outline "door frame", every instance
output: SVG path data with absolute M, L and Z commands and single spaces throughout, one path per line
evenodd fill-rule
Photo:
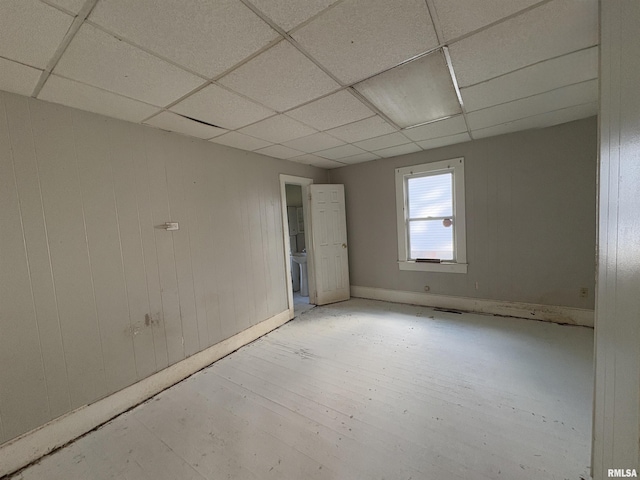
M 303 216 L 305 231 L 305 244 L 307 255 L 307 268 L 309 295 L 309 303 L 314 304 L 316 300 L 315 278 L 313 260 L 313 239 L 310 213 L 309 190 L 309 185 L 313 184 L 313 179 L 309 178 L 280 174 L 281 206 L 283 242 L 284 248 L 285 277 L 288 299 L 288 306 L 290 319 L 294 317 L 293 287 L 292 284 L 290 260 L 290 241 L 289 236 L 286 197 L 286 184 L 301 186 L 302 190 Z

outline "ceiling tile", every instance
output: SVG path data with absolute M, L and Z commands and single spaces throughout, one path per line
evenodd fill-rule
M 410 144 L 401 145 L 375 151 L 376 154 L 384 158 L 388 158 L 403 155 L 417 152 L 422 150 L 419 146 L 414 143 L 408 143 Z
M 458 82 L 461 87 L 471 85 L 541 61 L 598 44 L 598 0 L 555 0 L 532 10 L 450 45 L 449 49 Z
M 356 142 L 354 145 L 368 151 L 373 151 L 409 143 L 412 141 L 399 132 L 393 133 L 373 138 L 359 142 Z
M 467 128 L 464 117 L 461 115 L 458 116 L 430 123 L 413 128 L 403 130 L 402 133 L 411 140 L 417 141 L 424 140 L 466 132 Z
M 540 93 L 564 86 L 596 78 L 598 74 L 598 46 L 579 51 L 529 66 L 511 73 L 460 90 L 467 112 L 473 111 Z
M 422 149 L 427 150 L 444 146 L 460 143 L 466 142 L 472 140 L 467 132 L 463 133 L 447 136 L 435 138 L 430 140 L 418 141 L 417 143 Z
M 284 143 L 285 145 L 302 151 L 308 153 L 310 153 L 331 148 L 342 145 L 346 143 L 325 133 L 320 132 L 307 136 L 295 139 Z
M 55 8 L 36 0 L 1 0 L 0 5 L 0 56 L 9 59 L 35 67 L 43 69 L 47 64 L 56 51 L 73 21 L 73 17 L 62 12 Z
M 96 113 L 137 123 L 159 111 L 158 108 L 141 102 L 120 96 L 104 90 L 53 75 L 50 75 L 38 96 L 39 99 L 61 104 Z
M 298 156 L 302 155 L 304 152 L 297 150 L 281 145 L 273 145 L 256 151 L 254 152 L 262 154 L 269 156 L 282 159 L 287 159 Z
M 396 129 L 379 116 L 375 116 L 346 125 L 328 130 L 327 133 L 328 133 L 348 143 L 356 142 L 362 140 L 398 131 Z
M 326 158 L 335 160 L 359 154 L 366 153 L 365 151 L 359 148 L 352 145 L 345 145 L 337 147 L 317 152 L 316 151 L 316 155 Z
M 326 159 L 317 156 L 312 154 L 306 154 L 299 156 L 290 158 L 289 160 L 294 162 L 301 163 L 306 165 L 310 165 L 314 162 L 326 161 Z
M 550 127 L 577 120 L 597 116 L 599 111 L 599 102 L 592 102 L 592 103 L 570 107 L 560 110 L 544 114 L 546 126 Z
M 458 114 L 462 112 L 446 61 L 442 51 L 438 50 L 426 56 L 392 69 L 354 85 L 354 88 L 397 125 L 402 128 L 408 127 Z
M 467 120 L 472 131 L 559 109 L 572 106 L 598 101 L 598 80 L 591 80 L 586 82 L 557 89 L 552 91 L 480 110 L 467 114 Z
M 345 164 L 340 162 L 326 159 L 320 159 L 322 160 L 315 161 L 311 163 L 311 165 L 319 168 L 330 169 L 340 168 L 345 166 Z
M 262 48 L 278 37 L 277 33 L 239 0 L 200 1 L 196 0 L 171 1 L 143 0 L 100 0 L 90 15 L 90 20 L 123 37 L 143 47 L 161 55 L 185 67 L 210 78 L 222 73 Z
M 85 23 L 75 36 L 55 68 L 54 73 L 158 106 L 165 106 L 204 83 L 202 79 L 115 38 Z
M 597 115 L 598 111 L 598 102 L 592 102 L 592 103 L 570 107 L 530 117 L 499 125 L 472 131 L 472 133 L 475 139 L 483 138 L 518 131 L 537 128 L 543 128 Z
M 172 107 L 170 110 L 221 127 L 229 129 L 236 129 L 266 118 L 275 114 L 275 112 L 242 97 L 217 85 L 212 84 L 186 98 Z
M 351 156 L 341 158 L 340 161 L 346 164 L 353 164 L 365 162 L 382 158 L 376 154 L 369 152 L 364 153 Z
M 48 3 L 54 4 L 71 12 L 77 15 L 85 4 L 85 0 L 48 0 Z
M 272 143 L 253 137 L 236 132 L 230 132 L 210 140 L 213 141 L 212 142 L 233 147 L 239 149 L 252 151 L 272 145 Z
M 279 111 L 284 111 L 338 89 L 339 85 L 287 41 L 282 41 L 276 45 L 220 79 L 220 83 L 269 107 Z
M 283 115 L 278 115 L 248 126 L 241 129 L 240 132 L 259 138 L 275 143 L 282 143 L 301 137 L 316 133 L 314 129 Z
M 293 33 L 294 38 L 323 65 L 345 84 L 350 84 L 392 67 L 414 56 L 436 47 L 438 43 L 425 1 L 417 0 L 345 0 Z
M 167 130 L 203 139 L 207 139 L 218 136 L 226 132 L 224 129 L 214 127 L 197 122 L 167 111 L 163 111 L 145 122 L 146 124 Z
M 439 21 L 444 40 L 448 41 L 490 24 L 540 2 L 540 0 L 511 0 L 507 1 L 501 0 L 433 0 L 436 15 Z
M 325 130 L 373 116 L 375 113 L 368 107 L 358 99 L 348 90 L 343 90 L 303 106 L 287 112 L 287 115 L 320 130 Z
M 344 163 L 327 159 L 310 154 L 306 154 L 301 156 L 288 159 L 291 161 L 304 164 L 326 169 L 337 168 L 345 166 Z
M 20 64 L 6 59 L 0 58 L 0 90 L 2 90 L 27 96 L 32 94 L 43 71 Z
M 251 0 L 251 3 L 283 29 L 288 32 L 297 26 L 336 2 L 337 0 L 307 0 L 303 1 L 297 0 Z

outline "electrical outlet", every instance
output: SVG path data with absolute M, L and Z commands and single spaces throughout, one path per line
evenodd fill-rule
M 580 298 L 587 298 L 588 296 L 588 288 L 584 287 L 583 287 L 581 288 L 580 289 Z
M 427 284 L 424 288 L 424 289 L 425 292 L 429 292 L 430 290 L 430 288 Z

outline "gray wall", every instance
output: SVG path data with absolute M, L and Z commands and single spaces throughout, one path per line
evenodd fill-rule
M 108 395 L 287 309 L 279 173 L 311 177 L 317 182 L 327 182 L 326 171 L 279 160 L 11 94 L 0 91 L 0 355 L 0 444 L 75 408 Z M 179 222 L 180 230 L 172 233 L 155 227 L 169 220 Z
M 346 192 L 351 285 L 420 292 L 429 284 L 431 293 L 487 299 L 589 308 L 594 308 L 597 125 L 595 117 L 545 129 L 514 133 L 403 156 L 330 170 L 331 183 L 344 183 Z M 399 271 L 397 264 L 397 243 L 394 168 L 442 160 L 461 156 L 465 158 L 465 179 L 468 274 Z M 579 298 L 580 287 L 589 288 L 589 298 Z

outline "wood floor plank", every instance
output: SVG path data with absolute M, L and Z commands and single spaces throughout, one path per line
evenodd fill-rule
M 251 384 L 254 392 L 261 392 L 266 398 L 293 405 L 289 408 L 301 409 L 307 403 L 312 403 L 306 415 L 313 415 L 317 412 L 324 412 L 323 406 L 331 410 L 326 421 L 336 424 L 336 416 L 342 416 L 342 424 L 356 424 L 369 430 L 363 437 L 369 437 L 370 449 L 375 442 L 370 438 L 394 438 L 396 442 L 405 443 L 403 449 L 406 453 L 413 449 L 412 459 L 429 450 L 443 462 L 447 461 L 464 471 L 466 458 L 476 454 L 480 447 L 497 452 L 509 452 L 514 442 L 528 452 L 528 461 L 535 460 L 537 456 L 557 457 L 560 462 L 566 455 L 566 450 L 550 449 L 545 448 L 544 435 L 526 430 L 527 424 L 515 425 L 506 418 L 495 417 L 487 419 L 480 412 L 470 417 L 460 404 L 439 406 L 431 402 L 424 413 L 425 402 L 408 402 L 400 397 L 395 398 L 398 408 L 392 409 L 388 403 L 382 416 L 380 405 L 375 405 L 375 414 L 368 413 L 365 402 L 371 397 L 364 398 L 360 405 L 344 413 L 335 411 L 331 401 L 337 395 L 325 396 L 321 390 L 308 390 L 302 385 L 296 385 L 296 391 L 304 393 L 303 397 L 306 402 L 297 400 L 298 393 L 286 389 L 282 384 L 272 384 L 259 389 L 260 377 L 252 378 L 234 365 L 231 370 L 235 379 L 245 379 L 245 384 Z M 513 463 L 511 459 L 488 453 L 485 458 L 495 457 L 504 464 Z M 384 455 L 389 446 L 382 442 L 376 456 Z M 484 428 L 470 431 L 463 426 L 471 423 Z M 338 399 L 338 404 L 353 407 L 347 399 Z M 457 463 L 451 457 L 451 452 L 455 452 L 462 460 Z M 451 414 L 455 414 L 457 422 L 452 426 L 450 420 Z M 429 444 L 431 438 L 437 438 L 436 444 Z M 342 431 L 342 435 L 348 438 L 352 434 Z M 376 389 L 371 389 L 370 394 L 376 395 Z M 323 403 L 315 403 L 319 399 L 323 399 Z M 522 459 L 522 463 L 527 463 L 527 459 Z M 337 388 L 328 388 L 334 392 Z M 505 435 L 512 431 L 513 435 Z
M 370 479 L 577 480 L 587 478 L 590 450 L 593 331 L 587 328 L 481 315 L 441 313 L 428 308 L 354 299 L 338 304 L 314 308 L 279 329 L 228 356 L 21 473 L 16 479 L 50 478 L 181 479 L 313 479 Z

